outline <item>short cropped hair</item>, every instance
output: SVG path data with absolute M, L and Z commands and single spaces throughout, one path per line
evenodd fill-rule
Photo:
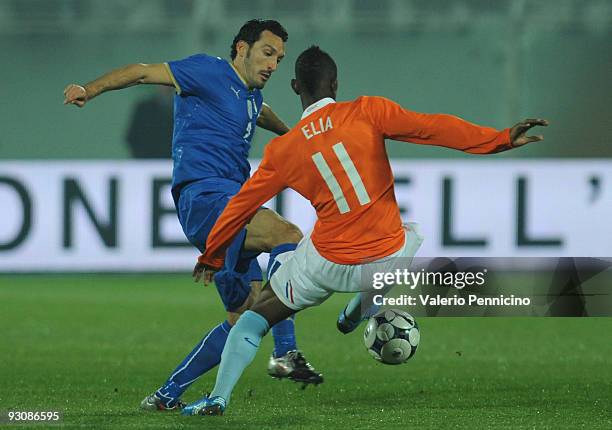
M 232 60 L 236 58 L 237 52 L 236 46 L 239 41 L 245 41 L 250 46 L 251 46 L 258 41 L 263 31 L 267 30 L 279 37 L 285 42 L 288 40 L 288 34 L 284 27 L 277 21 L 273 20 L 268 20 L 254 19 L 248 21 L 242 26 L 232 42 L 230 55 Z
M 310 94 L 314 94 L 323 85 L 337 79 L 337 67 L 335 62 L 329 54 L 322 50 L 318 46 L 313 45 L 301 53 L 297 59 L 295 65 L 295 71 L 296 79 L 304 85 L 304 89 Z

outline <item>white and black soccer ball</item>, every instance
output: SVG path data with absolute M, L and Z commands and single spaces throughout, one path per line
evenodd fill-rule
M 408 313 L 404 311 L 395 309 L 380 311 L 370 318 L 364 332 L 364 343 L 369 353 L 377 360 L 387 364 L 399 364 L 403 363 L 409 359 L 415 354 L 420 341 L 420 333 L 418 325 L 415 319 Z

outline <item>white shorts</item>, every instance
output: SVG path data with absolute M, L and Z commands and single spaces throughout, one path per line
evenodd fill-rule
M 370 281 L 364 282 L 364 273 L 387 272 L 395 270 L 398 263 L 398 258 L 402 258 L 401 263 L 402 267 L 408 267 L 423 240 L 416 223 L 410 223 L 404 226 L 405 232 L 405 242 L 402 248 L 393 254 L 378 260 L 366 264 L 350 265 L 337 264 L 326 259 L 319 254 L 312 242 L 309 234 L 302 239 L 294 251 L 281 254 L 277 257 L 277 261 L 281 264 L 270 280 L 271 287 L 280 300 L 288 307 L 297 311 L 321 304 L 335 292 L 353 292 L 372 291 L 373 287 Z

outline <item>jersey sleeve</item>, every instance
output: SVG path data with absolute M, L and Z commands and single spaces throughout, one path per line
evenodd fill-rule
M 272 159 L 271 145 L 267 144 L 264 155 L 260 165 L 250 179 L 246 181 L 239 192 L 231 199 L 212 229 L 207 239 L 205 252 L 198 258 L 199 262 L 213 268 L 220 269 L 223 265 L 226 251 L 234 238 L 250 220 L 261 206 L 285 188 L 286 184 L 274 166 Z
M 381 97 L 363 97 L 363 108 L 365 113 L 386 138 L 419 144 L 441 146 L 455 149 L 474 154 L 484 154 L 500 152 L 511 148 L 509 129 L 499 131 L 493 128 L 479 126 L 452 115 L 442 114 L 427 114 L 415 112 L 405 109 L 398 104 L 388 99 Z
M 166 63 L 170 72 L 178 94 L 200 95 L 208 90 L 207 86 L 214 82 L 210 77 L 211 73 L 215 69 L 216 58 L 203 54 L 197 54 L 181 60 L 173 61 Z

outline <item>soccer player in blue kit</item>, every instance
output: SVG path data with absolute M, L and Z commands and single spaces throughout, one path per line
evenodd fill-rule
M 231 46 L 231 61 L 199 53 L 179 61 L 156 64 L 132 64 L 110 72 L 85 85 L 69 84 L 64 91 L 65 103 L 82 107 L 93 98 L 105 92 L 141 84 L 155 84 L 175 87 L 173 144 L 172 148 L 173 168 L 172 194 L 183 231 L 191 243 L 203 252 L 210 231 L 229 200 L 249 177 L 250 166 L 247 158 L 255 128 L 259 126 L 281 135 L 288 131 L 287 127 L 263 101 L 261 91 L 285 54 L 284 44 L 288 36 L 281 24 L 272 20 L 250 20 L 240 29 Z M 228 248 L 225 267 L 215 275 L 215 283 L 228 314 L 227 320 L 211 329 L 175 369 L 162 387 L 142 401 L 141 408 L 151 410 L 178 409 L 183 405 L 179 397 L 200 376 L 218 364 L 229 332 L 241 314 L 251 306 L 260 290 L 262 277 L 256 257 L 261 252 L 270 252 L 269 272 L 277 255 L 293 250 L 302 237 L 300 230 L 272 210 L 261 208 Z M 288 318 L 272 328 L 275 346 L 268 368 L 269 375 L 304 383 L 322 383 L 323 379 L 297 350 L 293 320 Z

